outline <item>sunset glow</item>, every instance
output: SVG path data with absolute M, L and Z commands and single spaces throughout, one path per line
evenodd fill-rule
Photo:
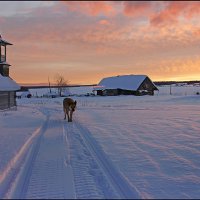
M 76 1 L 33 1 L 29 2 L 23 1 L 11 1 L 13 2 L 0 1 L 0 33 L 4 39 L 12 43 L 14 45 L 7 48 L 7 60 L 10 65 L 10 76 L 17 82 L 21 84 L 32 83 L 30 84 L 48 83 L 48 78 L 54 83 L 56 74 L 62 74 L 70 84 L 97 84 L 103 77 L 128 74 L 143 74 L 147 75 L 154 81 L 169 81 L 200 80 L 200 2 L 196 1 L 119 1 L 84 1 L 80 2 Z

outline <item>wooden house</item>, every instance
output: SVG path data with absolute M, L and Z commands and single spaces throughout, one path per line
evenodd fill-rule
M 145 75 L 120 75 L 122 76 L 117 76 L 104 78 L 100 81 L 98 85 L 94 87 L 94 91 L 96 91 L 97 95 L 106 96 L 125 95 L 154 95 L 154 91 L 158 89 L 155 84 L 151 81 L 149 77 Z
M 8 109 L 16 106 L 16 91 L 20 89 L 20 86 L 13 80 L 9 77 L 9 70 L 10 64 L 7 63 L 7 45 L 12 45 L 12 44 L 2 39 L 1 34 L 0 37 L 0 110 Z

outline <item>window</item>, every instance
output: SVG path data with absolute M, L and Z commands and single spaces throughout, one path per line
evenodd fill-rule
M 9 66 L 5 65 L 3 67 L 3 71 L 2 75 L 5 76 L 9 76 Z
M 0 74 L 3 76 L 9 76 L 9 66 L 5 65 L 0 65 Z

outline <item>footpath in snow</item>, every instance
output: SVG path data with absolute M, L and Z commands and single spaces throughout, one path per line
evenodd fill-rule
M 139 198 L 139 192 L 128 183 L 123 176 L 112 163 L 101 148 L 87 128 L 82 125 L 76 120 L 75 122 L 69 123 L 63 120 L 60 110 L 53 109 L 45 110 L 46 118 L 43 124 L 26 153 L 26 155 L 19 170 L 14 173 L 16 177 L 12 177 L 12 183 L 8 184 L 3 197 L 6 198 L 33 199 L 40 199 L 57 198 L 62 199 L 71 198 L 69 199 L 78 198 Z
M 62 98 L 50 99 L 22 99 L 18 101 L 18 111 L 8 111 L 0 113 L 0 137 L 0 198 L 25 198 L 30 199 L 45 198 L 100 199 L 114 198 L 119 199 L 147 198 L 151 199 L 174 198 L 184 199 L 189 198 L 198 198 L 200 194 L 199 186 L 200 182 L 200 145 L 199 96 L 157 96 L 135 97 L 131 96 L 107 97 L 76 97 L 78 104 L 72 124 L 63 119 Z

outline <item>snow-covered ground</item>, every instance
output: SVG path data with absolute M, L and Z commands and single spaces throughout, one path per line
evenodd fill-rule
M 200 87 L 194 87 L 188 86 L 171 88 L 172 95 L 169 95 L 170 87 L 159 87 L 160 91 L 153 96 L 128 96 L 100 97 L 72 96 L 77 102 L 77 109 L 74 114 L 74 119 L 72 123 L 63 120 L 62 98 L 23 98 L 17 100 L 17 110 L 0 112 L 0 198 L 83 198 L 87 199 L 92 198 L 120 198 L 124 199 L 133 198 L 152 198 L 156 199 L 165 198 L 199 198 L 200 191 L 200 96 L 195 93 L 200 91 Z M 71 93 L 78 94 L 84 94 L 92 92 L 92 87 L 84 88 L 70 88 Z M 38 90 L 37 94 L 42 92 Z M 33 91 L 29 91 L 34 95 Z

